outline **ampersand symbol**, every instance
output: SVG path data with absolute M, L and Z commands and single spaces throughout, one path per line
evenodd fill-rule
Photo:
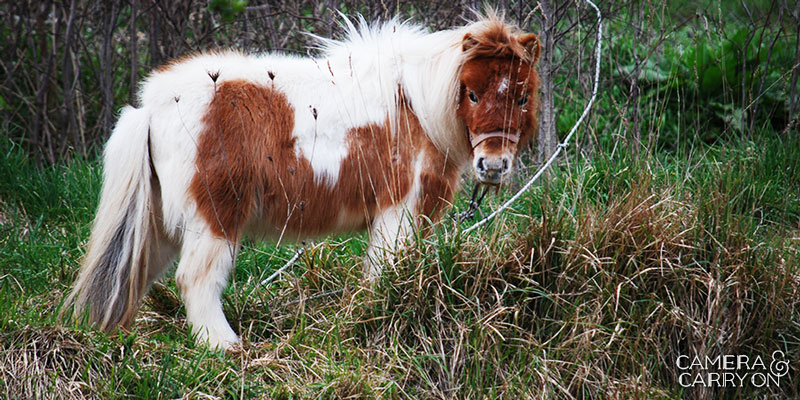
M 777 350 L 772 353 L 772 361 L 770 364 L 770 373 L 776 377 L 780 377 L 787 374 L 789 369 L 789 362 L 784 360 L 784 354 L 781 350 Z

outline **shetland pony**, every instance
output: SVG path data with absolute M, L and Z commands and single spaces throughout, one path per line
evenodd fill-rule
M 423 216 L 434 219 L 452 199 L 464 168 L 471 164 L 478 182 L 497 186 L 508 178 L 516 155 L 532 138 L 536 126 L 538 77 L 534 69 L 540 50 L 539 40 L 491 14 L 458 29 L 429 33 L 420 27 L 395 21 L 369 26 L 362 18 L 358 27 L 346 20 L 347 37 L 341 41 L 321 39 L 318 57 L 306 58 L 280 54 L 248 55 L 232 51 L 194 54 L 158 68 L 143 83 L 138 108 L 125 106 L 104 151 L 104 177 L 100 203 L 80 272 L 69 298 L 76 313 L 88 312 L 89 321 L 104 331 L 130 326 L 146 290 L 179 258 L 175 279 L 186 307 L 187 320 L 198 341 L 214 348 L 228 348 L 240 341 L 223 314 L 221 297 L 244 234 L 276 240 L 296 240 L 334 232 L 369 228 L 370 242 L 363 272 L 373 280 Z

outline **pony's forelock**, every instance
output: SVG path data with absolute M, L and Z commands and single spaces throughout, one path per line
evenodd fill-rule
M 463 42 L 464 55 L 466 59 L 472 59 L 480 57 L 513 57 L 529 64 L 535 63 L 539 53 L 532 52 L 518 40 L 525 34 L 517 25 L 505 21 L 504 15 L 490 8 L 485 16 L 468 25 Z

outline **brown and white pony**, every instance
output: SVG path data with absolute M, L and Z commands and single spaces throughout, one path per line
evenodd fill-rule
M 510 175 L 515 155 L 532 139 L 536 125 L 538 77 L 534 69 L 541 48 L 535 35 L 524 33 L 492 14 L 459 29 L 428 33 L 420 27 L 394 20 L 374 27 L 361 20 L 358 27 L 345 20 L 349 33 L 344 41 L 320 39 L 322 51 L 317 58 L 304 58 L 280 54 L 248 55 L 236 52 L 198 53 L 157 69 L 143 82 L 139 108 L 125 107 L 104 152 L 104 183 L 99 207 L 81 270 L 69 299 L 78 314 L 88 310 L 89 321 L 105 331 L 131 324 L 147 289 L 179 258 L 175 279 L 186 306 L 187 319 L 199 342 L 226 349 L 240 341 L 224 317 L 221 296 L 244 234 L 276 240 L 296 240 L 334 232 L 369 228 L 370 245 L 364 271 L 372 280 L 423 216 L 434 218 L 451 201 L 465 167 L 471 163 L 478 181 L 495 186 Z

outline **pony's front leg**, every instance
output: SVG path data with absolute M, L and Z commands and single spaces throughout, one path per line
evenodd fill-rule
M 221 295 L 227 284 L 228 276 L 233 266 L 238 245 L 208 233 L 200 234 L 191 234 L 187 232 L 175 278 L 185 303 L 187 320 L 198 343 L 206 343 L 213 349 L 228 349 L 240 341 L 223 314 Z
M 368 281 L 373 282 L 380 277 L 384 264 L 394 265 L 397 250 L 406 244 L 413 230 L 414 215 L 402 204 L 398 204 L 385 210 L 375 218 L 370 229 L 370 243 L 364 263 L 364 276 Z

